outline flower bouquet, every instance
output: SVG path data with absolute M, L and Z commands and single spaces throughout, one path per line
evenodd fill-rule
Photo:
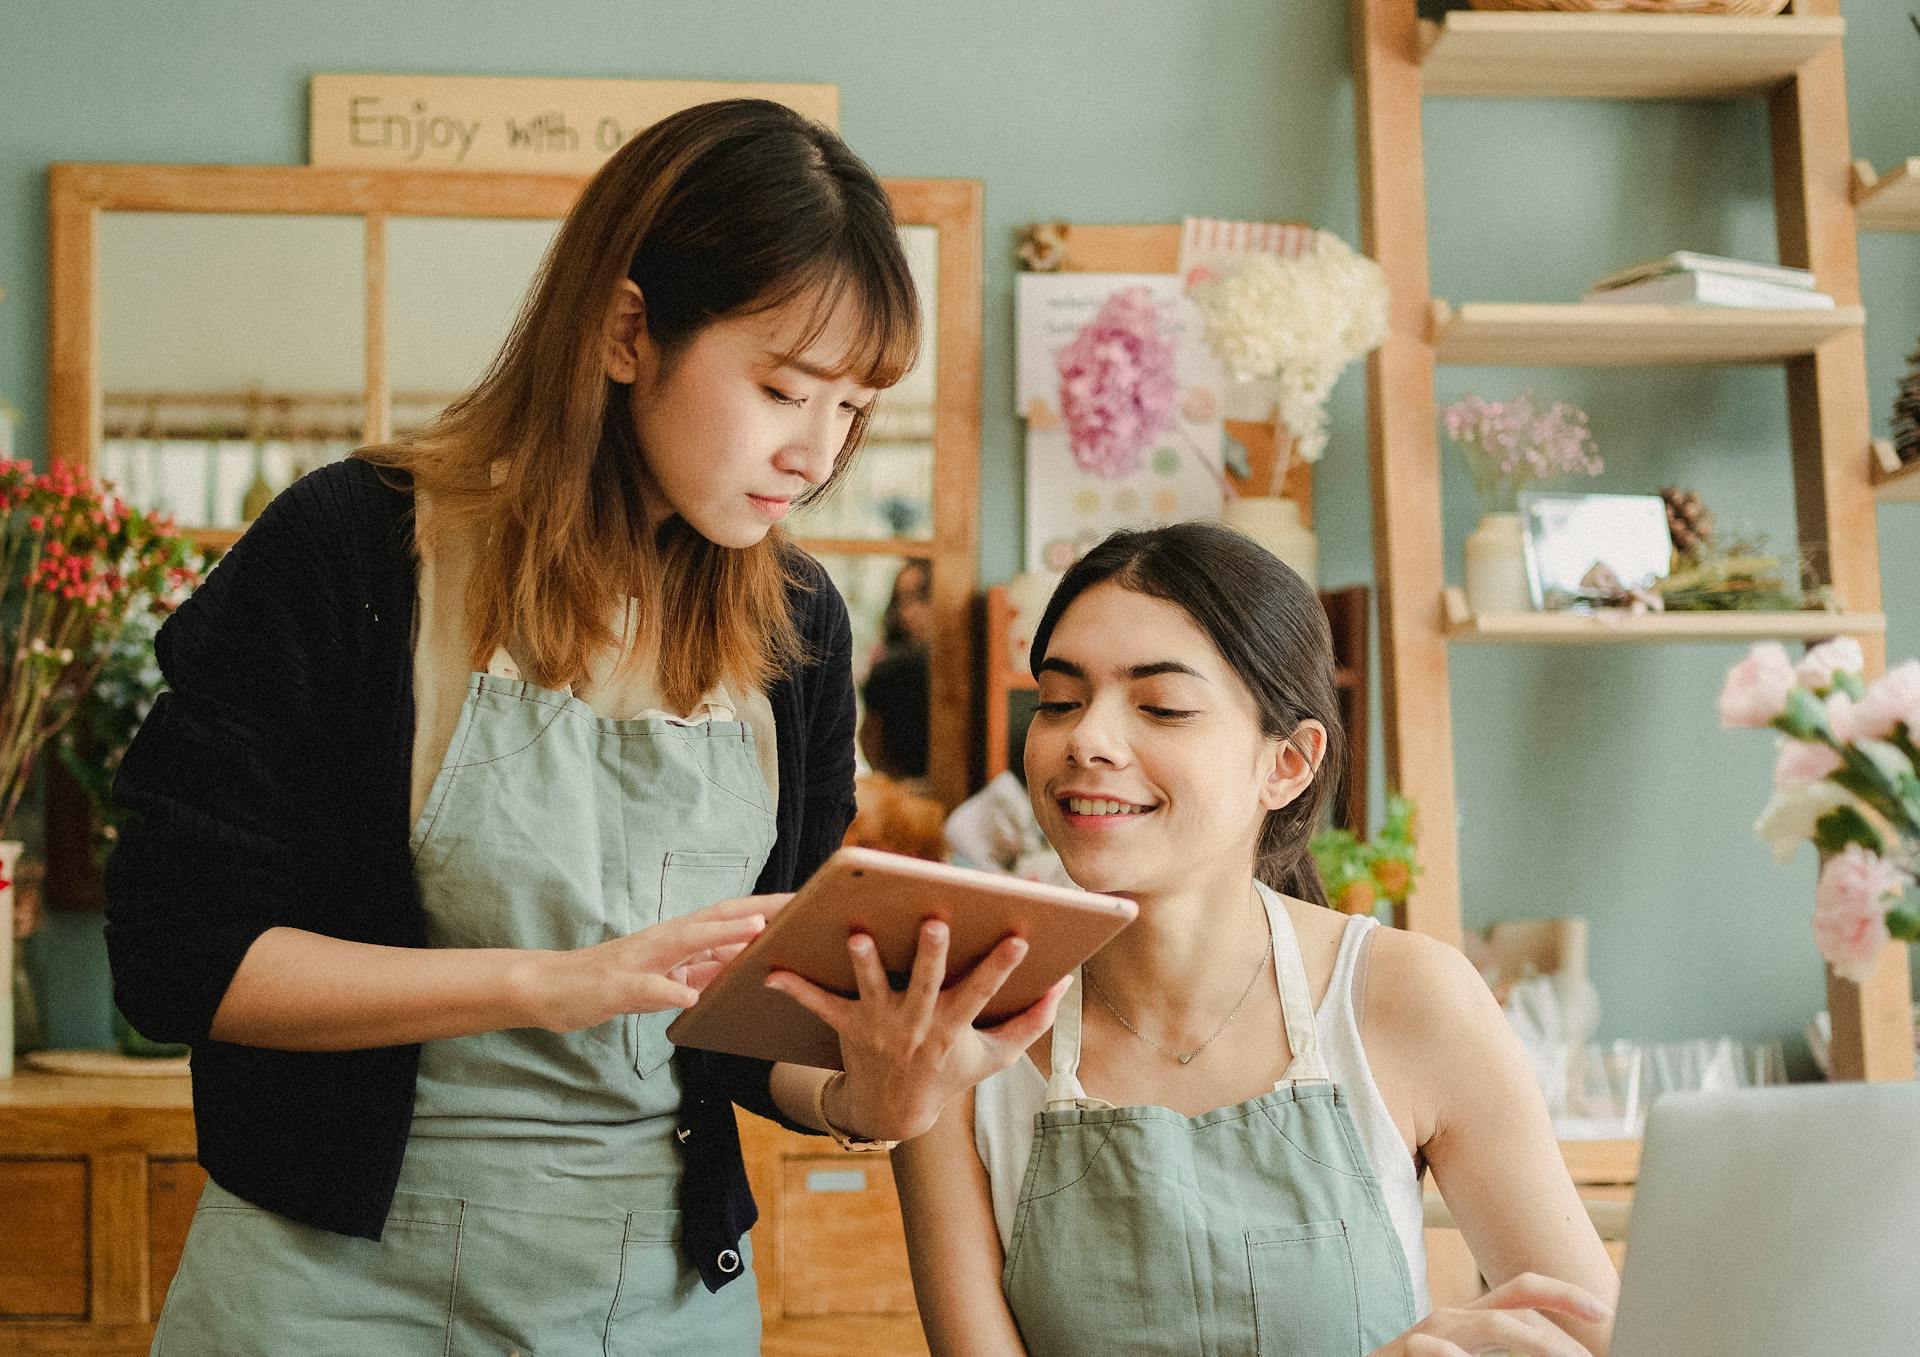
M 1920 661 L 1907 661 L 1869 685 L 1862 678 L 1864 660 L 1857 640 L 1839 639 L 1812 648 L 1796 667 L 1778 642 L 1761 644 L 1729 672 L 1719 700 L 1720 721 L 1727 728 L 1772 728 L 1782 733 L 1773 797 L 1755 826 L 1757 835 L 1772 845 L 1777 862 L 1790 862 L 1804 840 L 1813 842 L 1821 858 L 1813 925 L 1819 951 L 1838 976 L 1859 983 L 1871 976 L 1880 950 L 1891 938 L 1920 941 L 1920 910 L 1907 900 L 1920 866 L 1920 673 Z
M 1448 436 L 1457 443 L 1487 512 L 1512 511 L 1521 490 L 1567 475 L 1598 476 L 1603 469 L 1584 410 L 1563 401 L 1542 406 L 1530 391 L 1506 401 L 1488 401 L 1471 394 L 1445 407 L 1440 414 Z
M 1520 491 L 1566 475 L 1598 476 L 1603 469 L 1584 411 L 1565 402 L 1539 403 L 1530 391 L 1506 401 L 1488 401 L 1470 394 L 1440 411 L 1446 434 L 1458 444 L 1482 500 L 1483 516 L 1464 546 L 1464 586 L 1472 611 L 1481 615 L 1524 613 L 1534 608 L 1527 572 L 1523 528 L 1516 507 Z
M 7 665 L 0 686 L 0 838 L 4 838 L 42 748 L 68 723 L 107 660 L 131 613 L 163 604 L 194 581 L 190 541 L 173 533 L 170 520 L 130 507 L 106 485 L 60 463 L 40 474 L 26 460 L 0 462 L 0 653 Z
M 1296 454 L 1310 463 L 1319 459 L 1327 443 L 1325 404 L 1343 369 L 1381 344 L 1388 334 L 1390 292 L 1380 266 L 1328 231 L 1315 231 L 1310 248 L 1295 256 L 1254 253 L 1220 277 L 1197 283 L 1189 292 L 1203 319 L 1207 344 L 1234 380 L 1275 382 L 1278 420 L 1296 441 Z M 1286 467 L 1275 467 L 1268 486 L 1249 488 L 1249 495 L 1278 495 Z

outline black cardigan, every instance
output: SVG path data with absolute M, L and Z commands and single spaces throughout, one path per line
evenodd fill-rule
M 412 631 L 417 588 L 410 493 L 391 487 L 371 464 L 350 460 L 311 473 L 278 497 L 159 633 L 156 654 L 168 685 L 127 751 L 114 790 L 129 816 L 107 867 L 106 935 L 118 1007 L 149 1038 L 190 1043 L 200 1163 L 226 1190 L 295 1220 L 344 1234 L 379 1238 L 396 1186 L 409 1131 L 419 1046 L 313 1053 L 238 1046 L 209 1039 L 210 1022 L 244 954 L 263 931 L 280 924 L 376 945 L 425 946 L 422 898 L 410 864 L 408 814 L 414 721 Z M 817 563 L 795 551 L 802 582 L 789 601 L 812 658 L 772 687 L 780 783 L 776 841 L 756 891 L 792 890 L 837 846 L 853 813 L 854 704 L 845 605 Z M 792 1126 L 771 1103 L 768 1064 L 685 1049 L 680 1052 L 683 1245 L 711 1290 L 732 1278 L 717 1262 L 756 1220 L 733 1119 L 733 1103 Z

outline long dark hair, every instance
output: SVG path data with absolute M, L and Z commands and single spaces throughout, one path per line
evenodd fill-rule
M 1328 734 L 1319 772 L 1295 801 L 1267 815 L 1257 843 L 1255 874 L 1265 885 L 1325 906 L 1328 896 L 1308 847 L 1345 760 L 1345 738 L 1339 715 L 1330 629 L 1317 593 L 1293 570 L 1249 538 L 1218 523 L 1195 521 L 1151 529 L 1115 532 L 1066 571 L 1037 627 L 1029 656 L 1037 679 L 1057 622 L 1077 597 L 1093 586 L 1107 582 L 1176 605 L 1195 622 L 1255 698 L 1263 737 L 1291 739 L 1303 721 L 1318 721 Z
M 658 680 L 669 701 L 684 709 L 721 678 L 758 689 L 800 655 L 804 647 L 785 606 L 791 554 L 778 530 L 750 548 L 721 548 L 676 519 L 659 538 L 647 531 L 647 495 L 630 407 L 634 392 L 605 374 L 605 340 L 622 278 L 640 287 L 648 331 L 668 368 L 707 325 L 807 300 L 812 308 L 789 359 L 812 347 L 843 302 L 854 317 L 852 349 L 838 358 L 841 372 L 877 389 L 894 385 L 918 355 L 921 313 L 883 185 L 833 132 L 774 102 L 742 99 L 701 104 L 661 120 L 625 144 L 591 179 L 565 219 L 501 351 L 481 381 L 414 438 L 356 454 L 410 476 L 436 505 L 423 535 L 429 547 L 460 532 L 488 534 L 490 541 L 466 598 L 478 663 L 510 635 L 522 644 L 535 681 L 555 688 L 583 676 L 588 655 L 617 643 L 608 621 L 629 594 L 639 600 L 636 637 L 658 642 Z M 818 498 L 838 482 L 865 435 L 868 415 L 857 415 L 830 479 L 803 499 Z

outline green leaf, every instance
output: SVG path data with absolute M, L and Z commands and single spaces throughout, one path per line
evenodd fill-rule
M 1866 687 L 1860 675 L 1844 671 L 1836 671 L 1833 676 L 1833 689 L 1843 692 L 1857 703 L 1865 697 Z
M 1886 917 L 1886 924 L 1891 935 L 1897 939 L 1909 942 L 1920 941 L 1920 908 L 1902 904 L 1890 910 Z
M 1898 747 L 1885 741 L 1870 739 L 1860 739 L 1853 742 L 1853 748 L 1868 761 L 1882 778 L 1890 791 L 1899 788 L 1904 782 L 1913 779 L 1915 767 Z
M 1884 853 L 1884 846 L 1874 826 L 1853 806 L 1841 806 L 1820 817 L 1816 822 L 1813 843 L 1823 856 L 1838 853 L 1849 843 L 1856 843 L 1876 854 Z
M 1789 691 L 1783 712 L 1771 724 L 1793 738 L 1810 741 L 1824 739 L 1830 735 L 1825 709 L 1819 698 L 1807 689 L 1796 686 Z

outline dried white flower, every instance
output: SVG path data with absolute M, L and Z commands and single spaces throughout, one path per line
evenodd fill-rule
M 1324 405 L 1344 367 L 1378 346 L 1387 337 L 1390 294 L 1381 268 L 1328 231 L 1317 231 L 1309 251 L 1292 257 L 1263 253 L 1250 256 L 1222 278 L 1195 286 L 1191 294 L 1205 322 L 1208 345 L 1234 377 L 1277 379 L 1279 415 L 1299 441 L 1298 454 L 1307 461 L 1318 460 L 1327 442 Z

